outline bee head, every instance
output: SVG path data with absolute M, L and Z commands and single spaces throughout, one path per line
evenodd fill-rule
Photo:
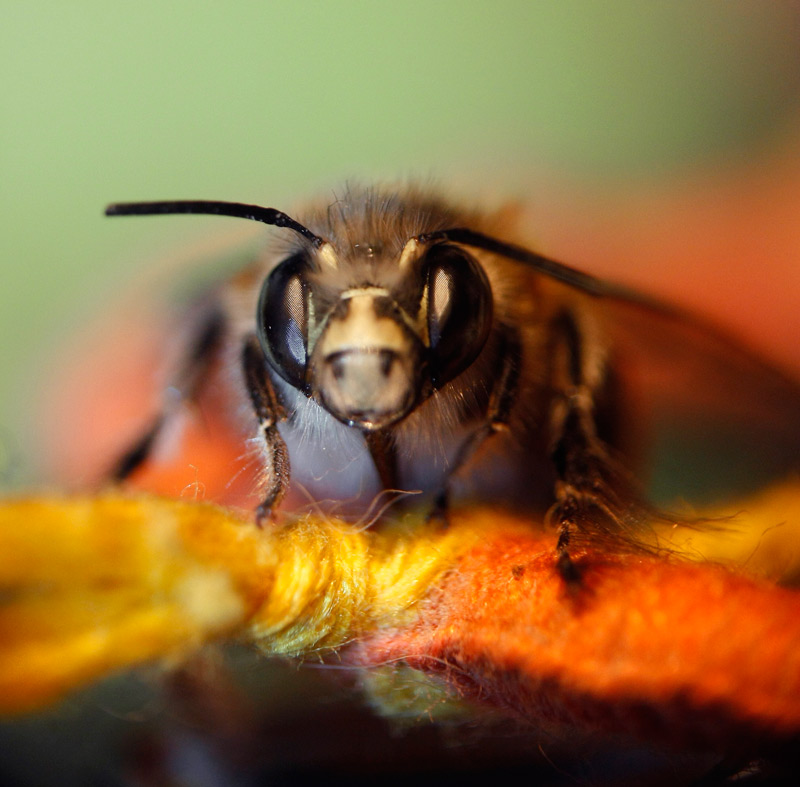
M 330 243 L 291 255 L 274 269 L 263 284 L 258 307 L 257 330 L 265 354 L 274 370 L 286 381 L 316 400 L 341 422 L 371 432 L 400 421 L 428 396 L 463 372 L 476 358 L 487 340 L 492 320 L 492 298 L 489 282 L 481 266 L 471 255 L 453 244 L 424 245 L 412 237 L 395 259 L 374 260 L 372 246 L 362 246 L 370 252 L 341 260 Z

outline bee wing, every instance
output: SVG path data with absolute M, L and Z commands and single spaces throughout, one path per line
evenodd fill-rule
M 698 317 L 645 297 L 609 297 L 600 299 L 602 315 L 612 351 L 612 358 L 630 401 L 624 402 L 645 439 L 644 449 L 651 496 L 659 503 L 673 501 L 679 496 L 691 502 L 712 502 L 721 497 L 741 496 L 800 468 L 800 382 L 768 363 L 718 327 Z

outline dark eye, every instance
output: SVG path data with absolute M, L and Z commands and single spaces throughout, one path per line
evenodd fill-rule
M 263 285 L 258 304 L 257 327 L 258 336 L 267 358 L 277 373 L 294 387 L 305 391 L 308 330 L 308 286 L 305 275 L 306 262 L 303 255 L 297 255 L 286 260 L 272 271 Z
M 440 387 L 466 369 L 478 355 L 487 339 L 492 319 L 492 298 L 490 284 L 482 268 L 473 257 L 455 246 L 440 245 L 432 248 L 426 256 L 428 307 L 428 327 L 432 360 L 433 386 Z

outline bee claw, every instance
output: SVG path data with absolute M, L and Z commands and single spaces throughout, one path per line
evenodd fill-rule
M 267 501 L 258 506 L 255 512 L 255 523 L 258 529 L 264 529 L 267 525 L 274 524 L 277 520 L 277 513 Z
M 449 496 L 448 491 L 444 490 L 435 496 L 432 507 L 426 517 L 426 523 L 436 523 L 443 527 L 449 526 Z
M 582 574 L 580 569 L 577 564 L 573 561 L 566 548 L 560 548 L 557 552 L 556 568 L 561 578 L 569 590 L 580 588 L 582 582 Z
M 573 561 L 569 553 L 570 531 L 568 527 L 562 524 L 556 546 L 556 568 L 561 578 L 568 589 L 573 590 L 579 588 L 582 583 L 582 576 L 581 571 L 577 564 Z

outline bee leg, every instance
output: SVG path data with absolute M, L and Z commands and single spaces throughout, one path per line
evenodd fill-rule
M 196 397 L 211 365 L 224 333 L 225 323 L 223 315 L 215 310 L 202 321 L 191 343 L 173 384 L 167 388 L 161 411 L 142 435 L 116 462 L 109 474 L 110 480 L 117 482 L 123 481 L 133 474 L 149 457 L 163 426 L 169 418 L 171 412 L 182 402 Z
M 119 483 L 125 480 L 137 470 L 148 458 L 164 423 L 164 414 L 160 413 L 151 425 L 137 441 L 117 460 L 109 474 L 109 478 L 112 482 Z
M 266 365 L 263 352 L 256 336 L 251 334 L 245 341 L 242 354 L 242 361 L 246 385 L 258 422 L 260 434 L 266 446 L 266 466 L 264 470 L 266 493 L 256 512 L 256 522 L 259 527 L 263 526 L 267 520 L 272 518 L 275 510 L 286 493 L 290 477 L 290 462 L 287 447 L 277 428 L 277 423 L 287 417 L 277 398 Z
M 517 395 L 522 347 L 519 331 L 506 325 L 501 335 L 501 346 L 498 355 L 499 360 L 497 371 L 492 377 L 497 381 L 492 390 L 487 408 L 485 420 L 464 440 L 450 466 L 445 480 L 435 499 L 429 519 L 440 519 L 446 522 L 450 493 L 450 480 L 462 467 L 466 465 L 481 445 L 493 435 L 508 428 L 510 412 Z
M 556 548 L 557 561 L 556 567 L 561 577 L 567 585 L 573 587 L 580 584 L 581 574 L 579 569 L 572 559 L 569 553 L 570 533 L 574 525 L 573 518 L 570 514 L 569 504 L 561 503 L 556 510 L 559 521 L 559 533 Z
M 442 488 L 435 496 L 430 510 L 426 518 L 426 522 L 439 522 L 446 525 L 448 521 L 448 513 L 450 506 L 450 495 L 448 486 L 445 484 Z
M 393 504 L 403 496 L 403 491 L 399 488 L 397 451 L 390 429 L 384 429 L 364 433 L 364 440 L 383 488 L 383 492 L 380 497 L 383 509 Z
M 574 586 L 580 583 L 580 571 L 570 555 L 570 548 L 576 537 L 594 542 L 604 540 L 618 545 L 623 542 L 626 512 L 629 501 L 633 499 L 633 481 L 611 456 L 607 447 L 598 436 L 595 419 L 595 398 L 606 377 L 603 365 L 597 358 L 586 358 L 580 331 L 572 314 L 564 311 L 554 322 L 553 370 L 553 393 L 550 416 L 551 454 L 557 477 L 555 489 L 556 502 L 548 512 L 547 519 L 558 528 L 557 567 L 566 584 Z
M 396 451 L 392 437 L 389 431 L 384 429 L 372 432 L 366 432 L 364 436 L 367 447 L 369 451 L 383 487 L 387 490 L 396 489 L 398 485 L 397 476 L 397 458 Z

